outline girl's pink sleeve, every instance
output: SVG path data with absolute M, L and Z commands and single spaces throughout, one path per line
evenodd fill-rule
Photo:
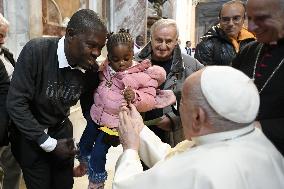
M 137 90 L 134 90 L 135 94 L 134 104 L 138 111 L 141 112 L 146 112 L 151 110 L 155 108 L 156 102 L 155 98 L 156 96 L 156 89 L 153 87 L 148 87 L 144 88 L 141 88 Z

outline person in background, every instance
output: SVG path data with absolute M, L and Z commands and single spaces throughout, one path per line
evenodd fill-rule
M 219 13 L 219 23 L 208 30 L 201 39 L 202 41 L 196 46 L 195 53 L 194 57 L 198 60 L 205 65 L 231 65 L 233 59 L 236 55 L 244 46 L 250 42 L 255 40 L 254 35 L 248 31 L 243 27 L 246 16 L 246 11 L 245 6 L 243 2 L 239 0 L 233 0 L 223 4 L 221 9 Z
M 144 125 L 141 117 L 132 104 L 130 108 L 124 107 L 120 113 L 119 136 L 123 147 L 123 151 L 116 164 L 112 189 L 142 189 L 146 188 L 161 189 L 170 189 L 174 188 L 183 189 L 264 189 L 270 188 L 277 189 L 282 189 L 284 185 L 284 160 L 280 153 L 266 137 L 259 128 L 255 127 L 254 119 L 257 115 L 260 101 L 257 89 L 252 80 L 240 71 L 228 66 L 209 66 L 192 74 L 186 79 L 183 86 L 180 112 L 183 129 L 186 140 L 182 142 L 172 149 L 169 145 L 162 143 L 160 139 Z M 151 168 L 147 171 L 143 171 L 140 158 Z
M 284 15 L 284 2 L 281 0 L 272 0 L 268 1 L 262 0 L 248 0 L 247 4 L 248 24 L 248 29 L 256 35 L 257 41 L 246 46 L 233 61 L 233 67 L 234 67 L 242 71 L 249 76 L 253 80 L 257 87 L 260 95 L 260 110 L 257 119 L 259 122 L 265 135 L 269 138 L 279 151 L 284 155 L 284 82 L 283 84 L 284 76 L 284 23 L 283 19 Z
M 139 35 L 137 36 L 136 36 L 134 44 L 134 54 L 135 54 L 141 51 L 141 50 L 144 46 L 145 45 L 144 36 L 143 35 Z
M 3 178 L 3 183 L 0 183 L 3 189 L 19 189 L 19 185 L 21 176 L 21 171 L 20 167 L 16 161 L 11 151 L 11 146 L 9 142 L 8 135 L 8 130 L 10 123 L 10 119 L 6 107 L 6 98 L 14 69 L 15 61 L 12 53 L 8 49 L 4 47 L 5 41 L 8 33 L 9 27 L 9 23 L 7 19 L 0 13 L 0 166 L 4 174 L 3 173 L 4 180 Z
M 165 81 L 166 77 L 166 72 L 161 66 L 152 66 L 149 60 L 147 59 L 140 63 L 133 61 L 133 41 L 131 36 L 126 30 L 122 29 L 118 33 L 112 34 L 108 37 L 107 45 L 108 57 L 102 64 L 100 68 L 100 85 L 94 93 L 94 102 L 90 111 L 92 120 L 88 120 L 88 123 L 82 135 L 78 145 L 80 152 L 78 155 L 80 165 L 74 168 L 74 176 L 82 176 L 88 172 L 89 178 L 89 189 L 94 188 L 103 187 L 104 183 L 107 178 L 107 173 L 105 169 L 106 159 L 106 155 L 111 145 L 116 146 L 119 144 L 117 133 L 118 123 L 118 115 L 121 105 L 128 102 L 134 104 L 137 108 L 139 112 L 144 112 L 156 108 L 161 108 L 170 105 L 175 102 L 175 96 L 171 90 L 161 90 L 157 91 L 157 87 Z
M 182 53 L 183 52 L 189 55 L 190 56 L 192 56 L 192 50 L 191 45 L 191 41 L 186 41 L 186 45 L 184 49 L 182 49 Z
M 150 32 L 151 34 L 151 40 L 139 53 L 135 55 L 135 59 L 140 62 L 146 59 L 149 59 L 153 65 L 157 65 L 163 67 L 166 71 L 166 82 L 158 88 L 165 90 L 172 90 L 176 97 L 177 101 L 176 106 L 172 107 L 171 106 L 163 108 L 157 109 L 152 110 L 145 113 L 144 119 L 151 130 L 153 130 L 162 140 L 173 146 L 184 139 L 180 123 L 180 118 L 177 112 L 174 111 L 179 103 L 181 94 L 181 87 L 186 77 L 190 75 L 194 72 L 202 68 L 204 66 L 192 57 L 183 55 L 179 46 L 178 43 L 179 32 L 175 21 L 171 19 L 160 19 L 152 25 Z
M 27 189 L 69 189 L 73 188 L 73 175 L 74 157 L 77 151 L 74 144 L 72 124 L 68 118 L 70 111 L 70 107 L 76 104 L 80 98 L 80 101 L 83 113 L 87 119 L 89 116 L 88 110 L 93 102 L 92 95 L 99 82 L 97 71 L 98 67 L 96 60 L 105 44 L 107 33 L 106 27 L 100 18 L 94 11 L 87 9 L 81 9 L 73 14 L 67 26 L 65 35 L 61 38 L 39 38 L 33 39 L 26 44 L 20 54 L 16 64 L 15 69 L 7 97 L 7 110 L 14 124 L 11 128 L 11 133 L 10 138 L 12 151 L 22 170 Z

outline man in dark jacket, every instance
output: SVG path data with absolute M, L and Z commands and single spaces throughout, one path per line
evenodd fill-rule
M 4 176 L 3 183 L 0 183 L 3 187 L 3 189 L 18 189 L 20 181 L 21 175 L 21 171 L 19 166 L 11 152 L 11 147 L 8 140 L 8 128 L 10 124 L 10 120 L 6 108 L 6 98 L 10 82 L 14 68 L 15 61 L 13 57 L 13 54 L 9 52 L 7 48 L 3 47 L 8 31 L 9 27 L 9 23 L 0 12 L 0 166 L 4 172 Z
M 96 59 L 101 54 L 101 50 L 105 44 L 107 33 L 106 27 L 99 17 L 94 11 L 87 9 L 83 9 L 76 12 L 71 18 L 66 29 L 66 34 L 61 38 L 41 38 L 33 39 L 26 44 L 21 53 L 17 61 L 7 98 L 7 106 L 8 112 L 15 126 L 11 128 L 11 134 L 10 138 L 12 146 L 12 151 L 20 165 L 22 169 L 26 185 L 28 189 L 73 189 L 73 171 L 74 157 L 76 150 L 74 145 L 72 124 L 68 118 L 71 105 L 75 105 L 80 97 L 81 101 L 82 112 L 86 115 L 92 103 L 92 95 L 99 82 L 97 73 L 98 67 Z
M 166 71 L 167 75 L 165 83 L 160 86 L 160 89 L 169 89 L 175 93 L 177 100 L 178 105 L 180 100 L 181 94 L 181 88 L 185 78 L 194 72 L 202 68 L 204 66 L 193 58 L 189 56 L 182 56 L 180 48 L 178 44 L 178 29 L 175 21 L 171 19 L 161 19 L 154 23 L 151 28 L 151 41 L 142 49 L 140 53 L 135 56 L 136 60 L 141 61 L 145 59 L 151 60 L 152 64 L 162 66 Z M 155 109 L 151 111 L 145 113 L 144 119 L 153 131 L 160 137 L 162 141 L 172 145 L 173 146 L 184 139 L 182 132 L 180 121 L 180 117 L 174 113 L 172 107 L 167 107 L 163 109 Z M 174 107 L 177 109 L 177 106 Z
M 252 78 L 259 91 L 260 97 L 260 106 L 259 113 L 256 120 L 258 120 L 264 133 L 272 142 L 280 152 L 284 155 L 284 77 L 284 23 L 283 19 L 284 15 L 284 4 L 282 0 L 272 0 L 268 1 L 262 0 L 248 0 L 247 4 L 248 22 L 248 29 L 256 34 L 257 42 L 254 42 L 246 46 L 237 56 L 234 60 L 232 66 L 242 71 L 251 78 Z
M 196 47 L 195 53 L 194 57 L 198 60 L 205 65 L 231 65 L 232 60 L 236 55 L 245 45 L 254 40 L 254 36 L 243 27 L 245 16 L 245 7 L 242 1 L 233 0 L 223 4 L 219 14 L 219 24 L 214 26 L 201 38 L 202 40 Z

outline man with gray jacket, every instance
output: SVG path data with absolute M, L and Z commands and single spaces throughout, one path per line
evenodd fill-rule
M 178 40 L 179 34 L 176 22 L 171 19 L 160 19 L 152 25 L 151 30 L 151 40 L 139 53 L 134 56 L 137 61 L 141 61 L 147 59 L 151 60 L 153 65 L 158 65 L 162 67 L 166 70 L 167 75 L 166 80 L 164 84 L 160 86 L 160 89 L 171 89 L 176 96 L 177 100 L 177 104 L 179 104 L 181 93 L 181 88 L 185 78 L 194 72 L 202 68 L 204 66 L 195 59 L 188 56 L 184 56 L 181 54 L 181 50 L 178 44 Z M 144 118 L 145 122 L 149 127 L 153 131 L 160 137 L 162 141 L 167 143 L 173 146 L 184 139 L 182 132 L 180 121 L 180 118 L 177 112 L 177 106 L 173 107 L 169 107 L 171 106 L 161 109 L 156 109 L 145 113 Z

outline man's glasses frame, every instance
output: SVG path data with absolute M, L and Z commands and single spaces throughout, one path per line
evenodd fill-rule
M 244 16 L 234 16 L 232 17 L 220 17 L 220 22 L 224 23 L 225 24 L 229 24 L 232 19 L 233 24 L 234 23 L 237 24 L 241 22 L 243 20 Z

